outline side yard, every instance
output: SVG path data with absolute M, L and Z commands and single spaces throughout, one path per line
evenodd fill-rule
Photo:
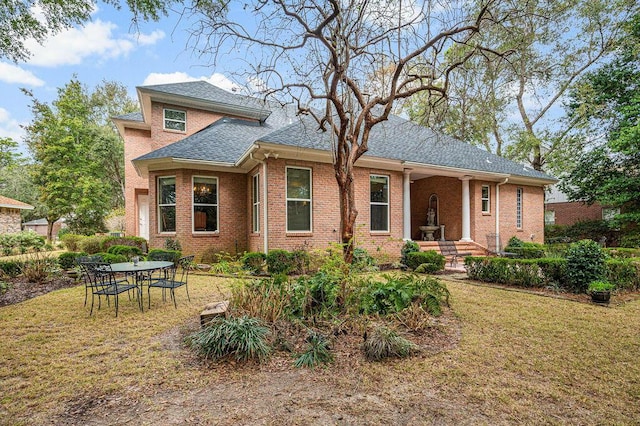
M 451 309 L 438 326 L 450 339 L 440 347 L 408 359 L 374 363 L 337 355 L 337 362 L 323 369 L 295 369 L 290 358 L 280 356 L 265 364 L 204 363 L 182 344 L 183 337 L 198 328 L 197 316 L 203 304 L 220 299 L 232 280 L 194 275 L 190 284 L 191 304 L 183 293 L 178 293 L 178 308 L 156 296 L 150 310 L 140 313 L 135 302 L 122 302 L 118 319 L 106 306 L 91 317 L 83 306 L 84 290 L 82 286 L 60 290 L 14 305 L 0 308 L 2 335 L 0 342 L 0 424 L 239 424 L 511 424 L 515 423 L 634 424 L 640 416 L 640 300 L 605 307 L 499 289 L 444 278 L 451 293 Z

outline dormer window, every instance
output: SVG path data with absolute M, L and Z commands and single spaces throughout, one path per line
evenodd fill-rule
M 182 132 L 186 132 L 186 111 L 170 109 L 163 109 L 164 117 L 164 129 L 169 130 Z

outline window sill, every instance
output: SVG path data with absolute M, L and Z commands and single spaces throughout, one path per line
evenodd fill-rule
M 375 236 L 389 236 L 391 235 L 390 231 L 370 231 L 370 235 Z
M 195 237 L 219 237 L 219 231 L 192 231 L 192 236 Z
M 170 129 L 163 128 L 164 133 L 165 132 L 179 134 L 185 134 L 187 133 L 185 129 L 185 131 L 180 130 Z
M 309 237 L 313 236 L 313 232 L 309 231 L 287 231 L 286 234 L 287 237 Z
M 485 216 L 491 216 L 491 212 L 482 212 L 482 215 Z

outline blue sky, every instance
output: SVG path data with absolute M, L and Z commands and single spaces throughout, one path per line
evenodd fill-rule
M 101 2 L 91 20 L 82 27 L 65 31 L 49 39 L 44 46 L 30 44 L 33 55 L 27 63 L 16 63 L 0 59 L 0 137 L 10 137 L 21 143 L 24 133 L 20 126 L 30 123 L 31 117 L 29 98 L 21 92 L 19 88 L 25 88 L 33 92 L 38 101 L 49 103 L 57 98 L 57 88 L 64 86 L 75 75 L 83 83 L 92 89 L 104 80 L 117 81 L 125 85 L 135 100 L 135 86 L 198 79 L 204 79 L 225 89 L 231 89 L 233 83 L 225 77 L 226 71 L 222 66 L 215 69 L 207 64 L 205 59 L 198 58 L 186 47 L 188 22 L 180 21 L 176 13 L 158 22 L 141 22 L 137 30 L 131 27 L 131 13 L 127 10 L 117 11 Z M 221 61 L 227 67 L 234 66 L 232 60 Z

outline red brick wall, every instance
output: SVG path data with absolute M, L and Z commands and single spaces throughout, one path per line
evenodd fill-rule
M 559 203 L 550 203 L 545 206 L 546 211 L 555 211 L 555 225 L 571 225 L 577 222 L 581 221 L 602 220 L 602 207 L 598 202 L 591 205 L 579 202 L 563 202 Z
M 138 235 L 138 216 L 137 195 L 147 193 L 148 181 L 138 175 L 130 161 L 140 156 L 180 140 L 200 130 L 221 118 L 221 115 L 205 111 L 152 102 L 151 131 L 135 129 L 125 127 L 124 142 L 125 177 L 125 203 L 126 209 L 125 218 L 127 235 Z M 187 132 L 163 131 L 163 111 L 164 107 L 186 111 L 187 115 Z M 150 209 L 153 204 L 150 197 Z
M 510 184 L 500 185 L 500 231 L 501 241 L 504 247 L 511 237 L 515 236 L 524 241 L 531 241 L 540 243 L 544 243 L 544 189 L 540 187 Z M 516 188 L 523 188 L 522 211 L 522 229 L 516 228 Z M 486 233 L 484 236 L 478 233 L 476 241 L 481 244 L 486 245 Z M 493 185 L 492 190 L 496 187 Z
M 340 214 L 338 186 L 335 179 L 333 165 L 290 160 L 281 160 L 268 159 L 268 181 L 269 249 L 280 248 L 290 250 L 301 248 L 311 249 L 326 248 L 329 244 L 340 242 Z M 399 251 L 402 244 L 402 173 L 360 168 L 356 168 L 354 177 L 356 188 L 356 205 L 359 212 L 356 223 L 356 246 L 365 248 L 374 256 L 379 248 L 394 257 L 399 257 Z M 285 171 L 287 166 L 312 168 L 312 232 L 286 233 L 286 216 Z M 383 233 L 374 233 L 369 230 L 370 213 L 369 208 L 369 174 L 377 174 L 389 176 L 390 213 L 390 231 Z
M 150 173 L 150 187 L 149 191 L 150 207 L 150 248 L 163 248 L 166 238 L 176 239 L 181 243 L 183 254 L 195 254 L 198 260 L 205 250 L 225 251 L 234 254 L 244 252 L 247 248 L 247 219 L 248 212 L 246 206 L 247 187 L 246 182 L 247 176 L 243 174 L 214 172 L 205 172 L 198 170 L 181 169 L 169 172 L 155 173 Z M 193 187 L 192 176 L 218 177 L 218 225 L 219 231 L 215 233 L 193 233 L 192 195 Z M 176 176 L 176 233 L 158 233 L 156 181 L 158 176 Z

